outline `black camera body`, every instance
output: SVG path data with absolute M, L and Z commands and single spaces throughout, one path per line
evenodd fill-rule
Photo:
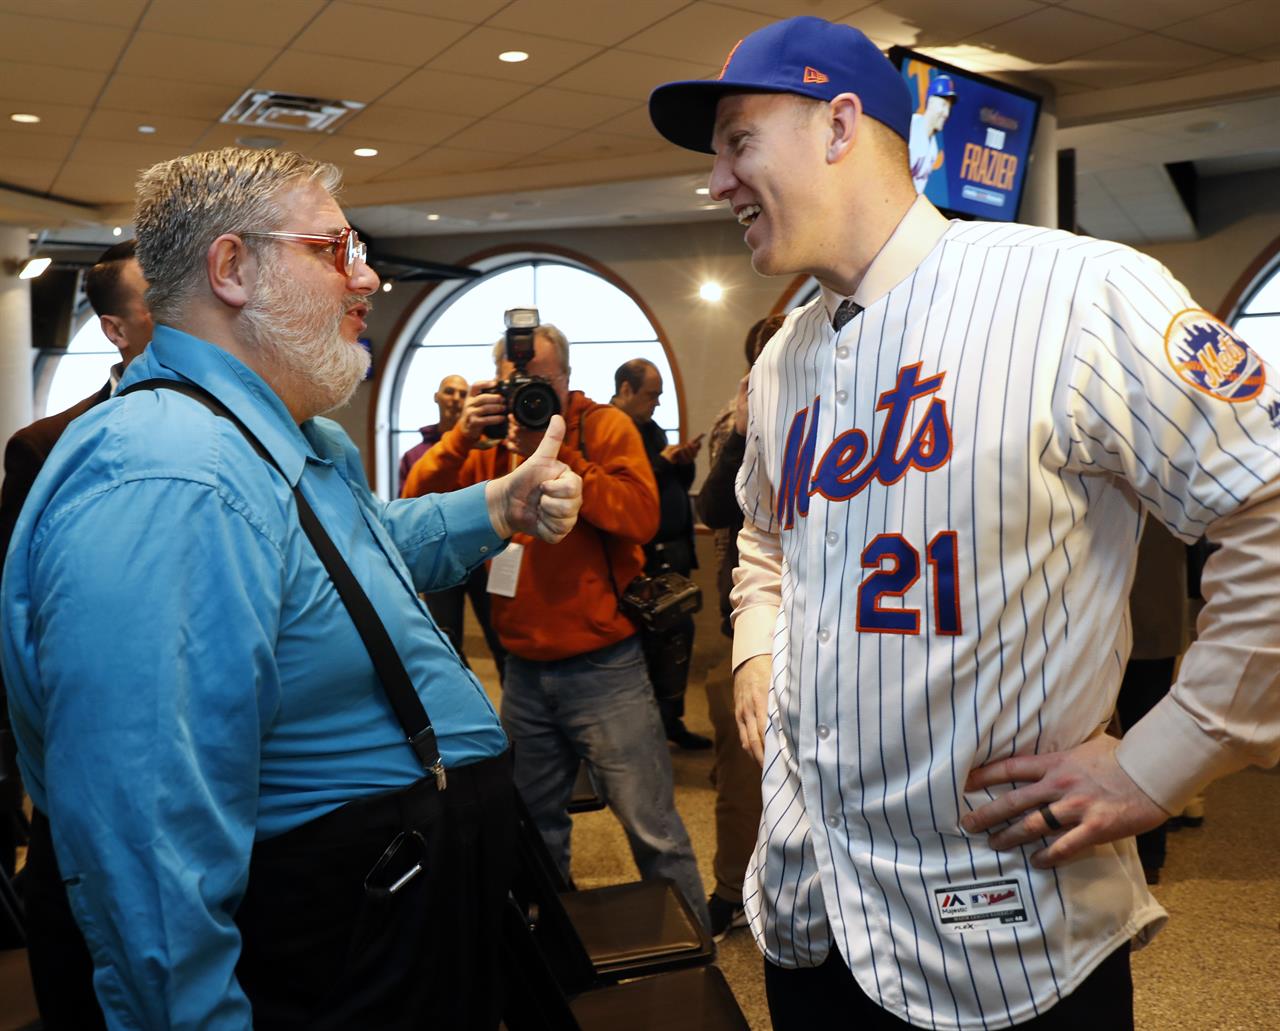
M 701 589 L 692 580 L 676 572 L 665 572 L 652 577 L 641 575 L 630 583 L 618 602 L 621 610 L 640 630 L 655 634 L 667 634 L 683 619 L 699 611 L 702 603 Z
M 514 416 L 518 425 L 531 430 L 545 430 L 552 416 L 561 412 L 560 400 L 551 382 L 541 377 L 528 375 L 525 369 L 534 356 L 534 338 L 540 323 L 538 309 L 518 308 L 509 310 L 504 314 L 506 358 L 515 366 L 515 371 L 505 379 L 498 382 L 492 390 L 504 400 L 506 412 Z M 507 436 L 507 426 L 504 422 L 484 427 L 484 435 L 490 439 L 499 440 Z

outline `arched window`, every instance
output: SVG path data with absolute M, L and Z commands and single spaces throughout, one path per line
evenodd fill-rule
M 389 351 L 387 370 L 391 390 L 382 390 L 376 405 L 380 461 L 376 472 L 379 493 L 393 497 L 399 485 L 394 474 L 401 455 L 421 440 L 418 427 L 436 422 L 438 414 L 433 397 L 443 377 L 457 373 L 469 382 L 494 377 L 493 346 L 503 333 L 503 311 L 516 307 L 537 307 L 542 321 L 558 326 L 570 341 L 571 388 L 603 404 L 614 394 L 614 371 L 625 362 L 636 357 L 651 360 L 663 377 L 665 391 L 653 417 L 672 442 L 678 442 L 683 409 L 679 380 L 659 329 L 639 299 L 619 279 L 590 266 L 586 261 L 561 254 L 523 252 L 506 254 L 468 263 L 485 271 L 479 279 L 437 286 L 405 323 L 406 329 Z
M 1280 259 L 1271 260 L 1242 293 L 1240 302 L 1229 316 L 1230 324 L 1250 346 L 1270 365 L 1280 369 Z

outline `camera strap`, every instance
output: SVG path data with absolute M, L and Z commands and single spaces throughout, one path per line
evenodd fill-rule
M 298 487 L 292 488 L 301 526 L 329 575 L 362 640 L 396 717 L 423 769 L 434 776 L 438 791 L 446 788 L 446 775 L 433 727 L 399 655 L 372 603 Z M 191 382 L 149 378 L 120 390 L 118 396 L 142 390 L 167 389 L 186 395 L 235 426 L 264 461 L 285 476 L 277 462 L 247 426 L 218 399 L 203 388 Z

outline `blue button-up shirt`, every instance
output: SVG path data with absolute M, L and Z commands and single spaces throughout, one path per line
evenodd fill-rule
M 253 431 L 282 468 L 286 481 L 255 453 L 234 424 L 174 390 L 142 391 L 101 404 L 69 426 L 34 485 L 12 539 L 0 597 L 4 668 L 23 778 L 36 806 L 48 814 L 69 900 L 95 960 L 95 986 L 111 1027 L 248 1027 L 251 1010 L 233 975 L 240 943 L 233 917 L 245 889 L 252 845 L 318 817 L 351 799 L 402 786 L 422 776 L 349 615 L 298 522 L 291 486 L 298 485 L 377 609 L 435 726 L 444 763 L 451 768 L 501 753 L 507 743 L 491 703 L 428 615 L 416 592 L 452 586 L 503 546 L 488 518 L 482 485 L 448 495 L 382 503 L 367 488 L 357 448 L 335 422 L 317 418 L 298 425 L 260 376 L 220 348 L 162 325 L 121 384 L 159 377 L 190 380 L 214 394 Z

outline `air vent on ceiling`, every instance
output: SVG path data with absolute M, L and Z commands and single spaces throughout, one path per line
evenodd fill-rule
M 279 130 L 331 133 L 342 123 L 364 107 L 363 103 L 346 100 L 331 100 L 258 89 L 249 89 L 221 116 L 220 122 Z

